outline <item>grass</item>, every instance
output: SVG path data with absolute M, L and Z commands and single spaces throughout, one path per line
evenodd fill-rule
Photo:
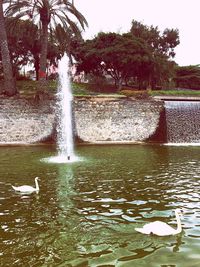
M 149 96 L 160 96 L 158 95 L 165 96 L 200 96 L 200 90 L 144 90 L 132 90 L 129 88 L 124 87 L 120 92 L 117 92 L 116 88 L 112 85 L 111 86 L 107 85 L 103 86 L 104 85 L 100 85 L 77 83 L 73 83 L 71 84 L 73 95 L 78 96 L 89 96 L 93 95 L 110 96 L 122 96 L 124 95 L 128 97 L 145 98 Z M 35 95 L 37 90 L 37 81 L 17 81 L 17 87 L 19 91 L 21 96 L 27 97 L 31 97 Z M 53 95 L 56 94 L 57 90 L 58 83 L 54 80 L 50 80 L 49 82 L 48 80 L 48 87 L 49 91 L 48 92 Z
M 163 95 L 174 96 L 200 96 L 200 90 L 190 90 L 186 89 L 188 90 L 166 90 L 152 91 L 151 90 L 150 95 L 155 96 Z
M 21 96 L 26 96 L 24 97 L 32 96 L 36 94 L 37 90 L 38 81 L 17 81 L 16 85 Z M 88 88 L 87 84 L 81 84 L 73 83 L 71 84 L 72 88 L 72 91 L 74 95 L 79 95 L 81 96 L 86 95 L 90 95 L 95 93 L 91 91 Z M 58 85 L 58 82 L 54 80 L 50 80 L 49 82 L 48 80 L 48 92 L 53 95 L 56 94 Z

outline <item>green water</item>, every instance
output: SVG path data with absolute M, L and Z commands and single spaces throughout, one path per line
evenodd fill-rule
M 42 160 L 56 155 L 55 147 L 40 146 L 20 147 L 0 147 L 0 256 L 1 266 L 43 266 L 125 266 L 172 267 L 176 266 L 185 267 L 191 267 L 200 266 L 200 168 L 199 164 L 200 156 L 200 147 L 177 147 L 154 145 L 117 145 L 113 146 L 80 146 L 74 151 L 81 161 L 68 164 L 61 164 L 49 163 Z M 141 227 L 144 223 L 156 220 L 161 220 L 175 227 L 174 210 L 177 206 L 183 208 L 186 212 L 182 219 L 183 230 L 181 234 L 175 236 L 161 237 L 144 235 L 134 231 L 135 227 Z M 34 176 L 40 176 L 40 194 L 21 195 L 14 192 L 10 185 L 34 185 Z

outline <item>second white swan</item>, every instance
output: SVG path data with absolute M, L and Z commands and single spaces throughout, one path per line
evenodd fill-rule
M 17 187 L 12 185 L 12 188 L 16 191 L 22 193 L 30 193 L 34 192 L 38 193 L 39 191 L 39 185 L 38 183 L 39 177 L 35 177 L 35 187 L 34 187 L 27 185 L 19 186 Z
M 157 221 L 149 223 L 145 225 L 141 228 L 135 228 L 135 230 L 141 233 L 146 234 L 154 234 L 159 236 L 163 236 L 174 235 L 179 234 L 182 230 L 181 221 L 179 216 L 183 214 L 183 210 L 179 209 L 176 209 L 175 212 L 177 223 L 177 228 L 175 229 L 167 224 L 167 223 L 161 221 Z

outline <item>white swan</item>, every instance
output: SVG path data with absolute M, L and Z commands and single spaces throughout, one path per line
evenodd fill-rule
M 161 221 L 157 221 L 149 223 L 145 225 L 141 228 L 135 228 L 135 230 L 141 233 L 146 234 L 154 234 L 159 236 L 163 236 L 174 235 L 179 234 L 182 230 L 181 222 L 180 217 L 181 214 L 183 214 L 183 210 L 179 209 L 176 209 L 175 212 L 177 223 L 177 229 L 175 229 L 168 225 L 168 224 Z
M 37 187 L 34 187 L 27 185 L 20 186 L 16 187 L 12 185 L 12 188 L 16 191 L 22 193 L 28 193 L 37 192 L 38 194 L 39 190 L 39 186 L 38 181 L 39 177 L 35 177 L 35 186 Z

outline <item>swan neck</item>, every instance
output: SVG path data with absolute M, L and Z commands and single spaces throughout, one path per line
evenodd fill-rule
M 39 184 L 37 179 L 35 179 L 36 190 L 38 191 L 39 189 Z
M 176 232 L 179 233 L 182 231 L 182 227 L 180 217 L 178 213 L 176 212 L 175 211 L 177 223 L 177 228 Z

